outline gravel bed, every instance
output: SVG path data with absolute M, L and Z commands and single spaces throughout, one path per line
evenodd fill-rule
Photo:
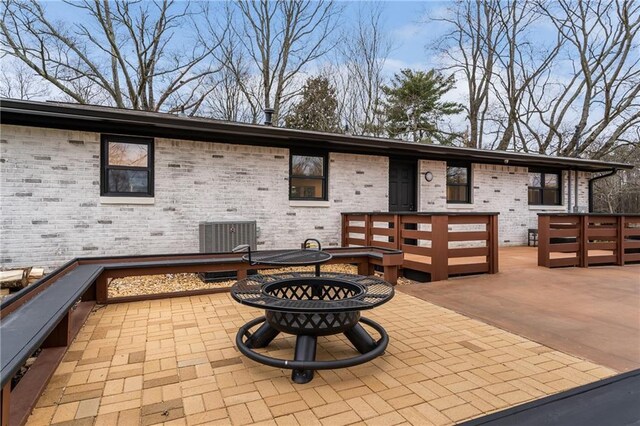
M 156 294 L 203 289 L 222 288 L 227 288 L 234 284 L 236 280 L 221 281 L 206 283 L 199 278 L 198 274 L 188 273 L 173 274 L 153 275 L 119 278 L 111 281 L 108 288 L 108 297 L 119 297 Z M 321 270 L 325 272 L 329 272 L 357 274 L 357 267 L 349 264 L 333 264 L 331 265 L 323 265 Z M 291 272 L 312 271 L 314 268 L 304 267 L 286 267 L 288 268 L 269 269 L 261 271 L 262 274 L 269 274 Z M 398 278 L 398 285 L 404 285 L 413 282 L 404 278 Z

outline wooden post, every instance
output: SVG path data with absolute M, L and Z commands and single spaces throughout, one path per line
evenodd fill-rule
M 625 262 L 625 216 L 618 216 L 617 231 L 617 238 L 616 243 L 617 241 L 616 249 L 617 253 L 617 265 L 624 266 Z
M 348 233 L 347 231 L 349 223 L 349 215 L 343 213 L 341 216 L 341 222 L 342 236 L 341 234 L 342 241 L 341 246 L 344 247 L 348 247 Z
M 392 285 L 396 285 L 397 284 L 398 274 L 398 266 L 393 265 L 395 266 L 384 266 L 384 280 L 392 284 Z
M 43 348 L 56 347 L 61 347 L 68 346 L 70 342 L 70 320 L 71 312 L 67 312 L 67 313 L 58 324 L 48 337 L 47 337 L 42 345 Z
M 538 266 L 541 266 L 549 268 L 550 266 L 549 240 L 550 230 L 550 216 L 546 215 L 538 215 Z
M 83 294 L 81 297 L 81 301 L 83 302 L 88 301 L 96 301 L 96 283 L 93 283 Z
M 371 273 L 374 265 L 370 265 L 369 261 L 368 260 L 364 260 L 364 261 L 358 263 L 358 275 L 364 275 L 368 276 L 369 275 L 374 275 Z
M 108 296 L 108 284 L 109 280 L 103 272 L 97 279 L 95 284 L 96 286 L 96 303 L 103 304 L 107 302 Z
M 579 248 L 578 255 L 578 266 L 587 268 L 589 265 L 589 255 L 588 244 L 589 246 L 588 236 L 589 224 L 590 220 L 588 215 L 582 215 L 577 217 L 578 221 L 578 226 L 579 230 L 578 235 Z
M 11 380 L 0 390 L 0 426 L 9 426 L 10 409 L 10 402 Z
M 394 234 L 393 238 L 394 238 L 395 249 L 401 250 L 402 248 L 402 242 L 401 240 L 402 230 L 404 226 L 403 220 L 403 216 L 396 214 L 394 216 Z
M 431 281 L 438 281 L 448 279 L 448 216 L 444 215 L 434 215 L 432 218 L 432 245 L 431 268 Z
M 365 242 L 365 246 L 371 246 L 372 244 L 372 225 L 373 223 L 372 218 L 370 214 L 365 214 L 364 217 L 364 223 L 365 233 L 364 238 Z
M 489 274 L 495 274 L 499 272 L 499 246 L 498 215 L 490 215 L 488 218 L 488 223 L 487 223 L 489 234 L 489 240 L 487 241 L 489 248 L 489 257 L 488 261 L 489 265 Z
M 237 279 L 239 280 L 247 278 L 248 273 L 246 268 L 238 268 L 237 273 Z

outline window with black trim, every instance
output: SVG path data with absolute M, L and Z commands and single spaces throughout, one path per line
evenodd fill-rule
M 289 200 L 327 200 L 327 154 L 314 152 L 292 152 L 290 156 L 290 168 L 289 179 L 290 191 Z
M 561 174 L 558 172 L 535 170 L 530 169 L 528 176 L 529 177 L 528 192 L 528 205 L 561 205 Z
M 447 203 L 471 203 L 471 169 L 469 164 L 447 162 Z
M 153 139 L 115 135 L 103 135 L 101 139 L 101 195 L 106 196 L 149 197 L 154 196 L 154 144 Z

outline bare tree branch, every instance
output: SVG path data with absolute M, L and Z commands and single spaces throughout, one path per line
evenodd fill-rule
M 114 106 L 156 111 L 190 109 L 194 114 L 208 92 L 199 86 L 218 70 L 213 66 L 213 53 L 219 46 L 214 43 L 204 44 L 199 36 L 200 30 L 196 20 L 192 19 L 191 4 L 171 0 L 144 1 L 124 0 L 113 2 L 106 0 L 84 0 L 80 2 L 66 1 L 67 7 L 76 9 L 82 18 L 74 22 L 55 22 L 48 15 L 43 5 L 35 0 L 20 1 L 5 0 L 0 31 L 3 40 L 0 48 L 2 53 L 17 58 L 75 102 L 84 103 L 102 103 Z M 188 33 L 183 32 L 186 27 L 193 29 Z M 175 35 L 180 30 L 180 41 Z M 179 106 L 173 102 L 183 102 Z

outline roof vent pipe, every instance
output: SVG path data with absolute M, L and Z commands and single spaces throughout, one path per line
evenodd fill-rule
M 264 125 L 268 126 L 272 126 L 272 118 L 274 111 L 274 109 L 270 108 L 265 108 L 264 111 L 265 116 Z

